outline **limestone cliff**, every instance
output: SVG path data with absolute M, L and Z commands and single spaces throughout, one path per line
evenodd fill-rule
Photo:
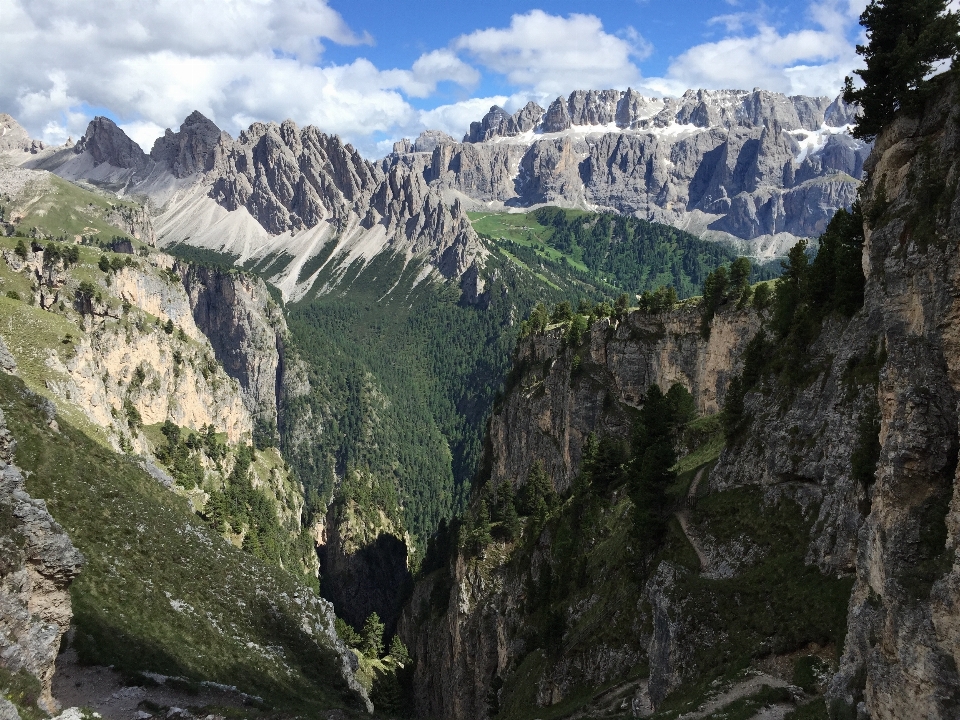
M 561 329 L 520 342 L 516 353 L 514 373 L 519 375 L 518 384 L 509 392 L 503 405 L 491 418 L 488 429 L 488 458 L 494 487 L 505 481 L 521 485 L 534 462 L 541 461 L 560 492 L 569 488 L 580 467 L 584 443 L 590 433 L 629 436 L 633 411 L 640 406 L 651 383 L 665 388 L 678 381 L 692 391 L 701 412 L 713 414 L 720 408 L 729 379 L 741 369 L 743 351 L 762 323 L 755 313 L 726 310 L 715 317 L 709 339 L 704 339 L 700 327 L 701 315 L 697 304 L 690 304 L 660 316 L 635 311 L 619 323 L 604 319 L 592 326 L 585 346 L 570 349 Z
M 960 369 L 957 365 L 960 201 L 960 83 L 948 73 L 935 79 L 932 99 L 919 118 L 900 117 L 879 138 L 865 166 L 863 272 L 865 283 L 863 306 L 850 316 L 830 313 L 797 348 L 777 347 L 770 338 L 750 344 L 753 371 L 741 411 L 728 408 L 726 443 L 717 460 L 700 466 L 673 513 L 677 521 L 658 554 L 640 586 L 627 586 L 630 535 L 617 535 L 615 515 L 630 508 L 611 498 L 598 521 L 572 484 L 581 469 L 584 432 L 623 438 L 647 383 L 679 381 L 693 390 L 701 411 L 724 407 L 727 382 L 740 371 L 747 342 L 768 320 L 730 310 L 714 320 L 711 351 L 681 312 L 665 321 L 633 315 L 614 329 L 595 325 L 584 348 L 564 348 L 558 334 L 534 338 L 519 347 L 514 382 L 491 422 L 486 466 L 493 487 L 505 481 L 522 486 L 534 459 L 541 459 L 557 491 L 578 493 L 557 518 L 513 544 L 495 542 L 474 553 L 454 551 L 448 564 L 419 582 L 400 627 L 419 659 L 415 688 L 422 716 L 487 717 L 523 690 L 527 702 L 543 706 L 566 702 L 572 689 L 630 680 L 629 667 L 641 665 L 642 696 L 655 706 L 705 680 L 741 652 L 763 673 L 804 651 L 830 669 L 816 684 L 833 718 L 954 718 L 960 707 L 957 544 Z M 588 562 L 584 569 L 564 570 L 568 526 L 584 529 L 574 542 Z M 555 603 L 558 574 L 578 589 L 560 609 Z M 824 617 L 839 608 L 846 622 L 804 619 L 810 605 L 828 600 L 814 614 Z M 620 560 L 599 574 L 593 564 L 595 547 Z M 596 606 L 605 614 L 601 626 L 585 620 Z M 538 606 L 559 614 L 538 618 Z M 617 541 L 603 546 L 604 529 Z
M 227 374 L 239 382 L 246 407 L 254 418 L 271 426 L 276 427 L 278 398 L 282 374 L 282 347 L 287 330 L 281 309 L 271 298 L 264 282 L 253 276 L 226 272 L 220 269 L 182 264 L 176 268 L 182 276 L 196 325 L 209 340 L 219 363 Z
M 401 620 L 401 633 L 418 660 L 414 686 L 419 717 L 480 718 L 494 716 L 501 700 L 516 696 L 516 683 L 526 682 L 537 688 L 531 702 L 544 707 L 566 701 L 577 688 L 595 687 L 624 679 L 634 666 L 648 661 L 655 632 L 648 598 L 623 562 L 629 540 L 620 521 L 630 513 L 621 488 L 605 511 L 616 529 L 580 526 L 572 556 L 566 542 L 558 540 L 560 528 L 528 529 L 516 546 L 494 544 L 477 559 L 458 551 L 449 565 L 419 582 Z M 595 323 L 579 346 L 571 346 L 560 327 L 521 341 L 516 351 L 515 367 L 503 402 L 490 419 L 483 471 L 493 489 L 508 483 L 522 493 L 533 464 L 542 464 L 558 493 L 568 496 L 582 465 L 585 442 L 590 434 L 623 440 L 629 437 L 636 413 L 652 383 L 667 387 L 677 381 L 692 391 L 702 412 L 715 413 L 731 377 L 742 369 L 742 353 L 761 325 L 761 318 L 751 310 L 725 309 L 714 318 L 709 339 L 703 338 L 699 305 L 691 303 L 660 315 L 635 311 L 619 322 L 606 319 Z M 559 576 L 572 572 L 578 589 L 560 621 L 566 628 L 562 651 L 544 644 L 537 618 Z M 638 684 L 630 690 L 643 695 Z
M 3 416 L 0 411 L 0 667 L 12 673 L 25 672 L 39 681 L 41 689 L 38 705 L 46 712 L 54 714 L 61 708 L 50 692 L 61 638 L 70 625 L 72 615 L 69 587 L 85 561 L 60 526 L 51 517 L 43 501 L 32 498 L 25 492 L 23 475 L 14 462 L 15 442 L 6 427 Z

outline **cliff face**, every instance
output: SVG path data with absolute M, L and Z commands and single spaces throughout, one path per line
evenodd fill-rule
M 680 98 L 645 98 L 633 91 L 576 91 L 567 98 L 557 98 L 546 111 L 532 102 L 512 115 L 495 106 L 481 121 L 474 123 L 462 142 L 422 143 L 433 148 L 429 156 L 415 143 L 400 144 L 382 163 L 385 168 L 400 165 L 422 173 L 432 186 L 466 201 L 525 207 L 546 203 L 570 207 L 603 207 L 678 226 L 702 235 L 744 239 L 754 255 L 782 254 L 794 238 L 820 235 L 836 208 L 851 206 L 870 147 L 848 135 L 856 111 L 840 101 L 756 91 L 689 91 Z
M 649 664 L 638 698 L 658 704 L 682 684 L 705 679 L 712 662 L 740 651 L 775 666 L 781 651 L 819 651 L 836 646 L 841 658 L 820 688 L 833 715 L 865 718 L 956 717 L 960 704 L 957 537 L 960 526 L 959 330 L 960 248 L 960 84 L 942 75 L 920 119 L 900 118 L 880 136 L 865 170 L 870 178 L 862 191 L 866 238 L 862 258 L 866 287 L 863 308 L 850 318 L 829 315 L 793 367 L 767 373 L 745 397 L 742 429 L 730 437 L 716 462 L 702 465 L 675 517 L 696 557 L 660 551 L 640 588 L 615 579 L 627 564 L 597 574 L 591 558 L 604 537 L 595 523 L 576 536 L 577 554 L 589 559 L 577 582 L 594 596 L 570 596 L 552 647 L 532 608 L 548 608 L 565 561 L 564 519 L 553 520 L 514 546 L 495 543 L 473 556 L 460 550 L 448 566 L 419 583 L 400 627 L 419 657 L 416 679 L 417 706 L 423 716 L 486 717 L 528 683 L 527 702 L 542 706 L 564 702 L 573 686 L 595 687 L 620 677 L 638 662 Z M 664 319 L 633 315 L 614 329 L 595 325 L 586 348 L 563 348 L 558 333 L 526 340 L 518 350 L 515 380 L 491 422 L 487 457 L 492 487 L 506 481 L 522 486 L 534 459 L 541 459 L 557 490 L 567 489 L 581 468 L 585 433 L 624 437 L 647 384 L 680 381 L 692 390 L 702 412 L 723 407 L 725 386 L 740 368 L 746 343 L 760 329 L 760 318 L 731 311 L 716 318 L 708 345 L 681 311 Z M 847 621 L 821 625 L 815 616 L 807 630 L 785 640 L 782 628 L 801 621 L 810 604 L 832 597 L 815 615 L 844 610 Z M 766 562 L 792 563 L 787 575 L 764 575 Z M 598 605 L 605 616 L 602 628 L 583 620 Z M 632 541 L 614 531 L 611 557 Z M 801 603 L 789 604 L 810 583 L 820 588 Z M 772 607 L 782 619 L 749 626 Z M 604 517 L 630 510 L 612 498 Z M 591 514 L 568 504 L 562 513 Z M 743 603 L 748 620 L 730 609 Z M 750 606 L 752 592 L 763 601 Z
M 942 75 L 940 89 L 920 120 L 900 119 L 881 135 L 867 168 L 870 180 L 865 189 L 871 216 L 864 268 L 868 276 L 865 312 L 881 324 L 888 357 L 878 387 L 881 450 L 874 486 L 868 490 L 869 514 L 859 533 L 855 585 L 850 607 L 850 628 L 841 672 L 834 681 L 832 693 L 850 703 L 862 700 L 872 717 L 886 719 L 911 715 L 939 718 L 955 717 L 960 707 L 960 636 L 957 631 L 960 578 L 956 559 L 960 510 L 957 456 L 959 444 L 956 402 L 960 388 L 958 293 L 960 286 L 960 200 L 956 191 L 960 168 L 960 85 Z
M 374 517 L 365 517 L 355 501 L 333 502 L 327 510 L 323 542 L 317 545 L 320 561 L 321 589 L 324 596 L 333 603 L 340 617 L 359 629 L 370 614 L 376 612 L 384 624 L 388 636 L 394 633 L 403 602 L 411 584 L 411 577 L 407 565 L 407 550 L 402 529 L 397 527 L 378 509 L 373 509 Z
M 245 405 L 254 418 L 275 425 L 277 420 L 277 405 L 281 379 L 281 358 L 283 341 L 287 331 L 281 310 L 272 299 L 263 281 L 254 277 L 207 267 L 198 267 L 182 264 L 176 269 L 181 273 L 196 325 L 209 340 L 219 363 L 227 374 L 239 382 Z
M 519 384 L 508 395 L 502 408 L 491 417 L 488 434 L 492 485 L 507 481 L 522 485 L 534 461 L 541 461 L 559 492 L 569 488 L 580 467 L 584 443 L 590 433 L 628 438 L 633 420 L 631 411 L 641 406 L 651 383 L 666 388 L 678 381 L 693 393 L 701 413 L 715 413 L 721 405 L 729 379 L 742 368 L 741 353 L 760 326 L 760 319 L 754 312 L 723 311 L 715 317 L 709 339 L 704 339 L 700 330 L 700 310 L 693 304 L 659 316 L 634 311 L 620 324 L 603 319 L 592 327 L 585 346 L 569 349 L 561 331 L 533 336 L 519 344 L 514 372 L 520 374 Z
M 72 615 L 69 587 L 85 560 L 72 544 L 63 529 L 51 517 L 43 501 L 34 499 L 25 492 L 23 474 L 14 463 L 15 442 L 7 429 L 0 411 L 0 667 L 12 673 L 24 671 L 40 681 L 41 691 L 38 703 L 43 710 L 53 715 L 61 708 L 50 692 L 61 638 L 70 625 Z
M 653 640 L 668 634 L 671 623 L 665 612 L 653 617 L 659 588 L 647 591 L 631 569 L 626 528 L 630 505 L 621 488 L 602 509 L 572 511 L 595 519 L 571 530 L 551 525 L 513 545 L 491 545 L 477 560 L 458 552 L 451 565 L 419 582 L 401 620 L 400 631 L 418 661 L 415 672 L 416 706 L 420 717 L 481 718 L 495 715 L 500 702 L 519 702 L 518 684 L 531 684 L 530 708 L 565 702 L 576 689 L 623 680 L 635 666 L 660 652 Z M 699 306 L 688 305 L 660 315 L 633 312 L 617 324 L 605 319 L 593 325 L 580 347 L 570 347 L 559 329 L 522 340 L 517 350 L 515 369 L 503 403 L 490 420 L 485 463 L 493 489 L 507 482 L 522 491 L 533 463 L 541 462 L 559 494 L 567 494 L 581 469 L 587 435 L 626 439 L 651 383 L 666 388 L 678 381 L 692 391 L 702 412 L 716 412 L 731 376 L 741 370 L 743 351 L 761 325 L 756 312 L 725 309 L 714 318 L 709 339 L 702 338 Z M 536 614 L 548 604 L 553 587 L 569 581 L 578 587 L 561 612 L 564 639 L 545 652 Z M 633 679 L 626 690 L 649 705 L 647 682 Z M 568 532 L 574 532 L 576 550 L 571 555 Z
M 869 718 L 955 717 L 960 707 L 960 636 L 956 633 L 960 584 L 956 563 L 958 520 L 958 418 L 956 408 L 960 378 L 957 351 L 960 334 L 956 299 L 960 282 L 958 177 L 960 100 L 957 83 L 941 75 L 937 95 L 920 119 L 900 118 L 880 136 L 865 169 L 870 177 L 863 190 L 867 237 L 863 258 L 866 286 L 864 309 L 846 326 L 827 327 L 814 352 L 818 377 L 785 408 L 777 409 L 761 395 L 748 396 L 753 420 L 748 441 L 727 450 L 710 478 L 714 488 L 736 483 L 757 483 L 771 491 L 807 494 L 821 503 L 807 558 L 829 572 L 851 574 L 855 579 L 848 612 L 848 629 L 841 666 L 830 687 L 831 702 Z M 879 418 L 878 463 L 868 481 L 856 480 L 850 458 L 871 435 L 872 412 Z M 858 367 L 875 365 L 870 383 L 854 383 Z

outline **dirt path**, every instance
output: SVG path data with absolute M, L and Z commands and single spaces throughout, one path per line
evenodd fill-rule
M 710 573 L 712 565 L 709 558 L 704 551 L 698 535 L 693 527 L 688 510 L 682 509 L 674 513 L 682 529 L 688 540 L 696 552 L 701 564 L 701 573 Z M 701 468 L 696 474 L 691 484 L 687 494 L 687 498 L 691 499 L 695 497 L 700 481 L 704 474 L 706 468 Z
M 64 707 L 86 707 L 100 713 L 105 720 L 148 720 L 151 716 L 188 718 L 205 707 L 232 708 L 241 715 L 247 697 L 226 687 L 201 686 L 194 692 L 180 690 L 164 683 L 162 678 L 148 687 L 124 684 L 121 674 L 107 667 L 79 665 L 75 651 L 71 649 L 58 655 L 53 683 L 53 694 Z M 220 717 L 205 712 L 199 716 L 212 720 Z M 161 709 L 145 711 L 149 707 Z
M 757 693 L 763 686 L 778 687 L 787 687 L 788 683 L 782 680 L 766 674 L 758 674 L 736 684 L 715 696 L 695 711 L 681 715 L 676 720 L 700 720 L 736 701 Z M 789 710 L 794 709 L 792 705 L 784 704 L 778 704 L 761 710 L 758 714 L 754 716 L 753 720 L 781 720 Z
M 696 493 L 698 489 L 699 484 L 705 472 L 706 468 L 704 467 L 699 470 L 696 474 L 692 482 L 688 491 L 687 498 L 692 499 L 696 497 Z

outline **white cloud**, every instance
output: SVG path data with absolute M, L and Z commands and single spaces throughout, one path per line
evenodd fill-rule
M 173 0 L 135 4 L 120 0 L 0 0 L 0 44 L 8 57 L 29 57 L 31 61 L 5 64 L 0 90 L 0 107 L 18 118 L 30 132 L 52 142 L 62 142 L 66 135 L 81 136 L 91 116 L 105 109 L 116 116 L 146 150 L 152 146 L 151 129 L 176 126 L 196 108 L 235 135 L 241 128 L 238 119 L 281 120 L 289 117 L 356 140 L 416 123 L 417 112 L 403 97 L 427 97 L 444 80 L 470 87 L 478 82 L 479 74 L 449 49 L 425 53 L 408 69 L 379 69 L 363 57 L 345 65 L 317 64 L 325 41 L 354 45 L 371 42 L 368 36 L 355 34 L 325 0 Z
M 678 95 L 689 88 L 761 87 L 792 93 L 835 95 L 844 77 L 860 64 L 852 48 L 859 31 L 856 21 L 867 0 L 818 0 L 809 4 L 805 28 L 785 33 L 759 13 L 743 13 L 741 3 L 728 0 L 734 14 L 716 17 L 711 24 L 720 39 L 693 47 L 673 59 L 664 77 L 644 78 L 637 66 L 653 49 L 640 33 L 630 26 L 607 32 L 599 18 L 589 14 L 553 15 L 540 10 L 514 15 L 506 27 L 480 29 L 454 39 L 446 48 L 428 50 L 408 68 L 381 69 L 362 57 L 345 64 L 323 63 L 324 44 L 356 45 L 361 53 L 371 37 L 354 32 L 326 0 L 161 0 L 134 3 L 125 0 L 0 0 L 0 43 L 6 57 L 29 58 L 29 62 L 5 62 L 0 83 L 0 111 L 12 113 L 35 136 L 54 143 L 82 135 L 91 116 L 107 111 L 148 151 L 164 127 L 176 127 L 192 110 L 199 110 L 234 135 L 254 120 L 293 120 L 339 134 L 372 156 L 399 135 L 415 136 L 425 128 L 441 129 L 458 138 L 495 103 L 513 111 L 531 99 L 546 107 L 553 98 L 575 89 L 636 88 L 647 94 Z M 503 76 L 512 94 L 466 99 L 431 109 L 416 109 L 408 99 L 431 97 L 442 83 L 451 82 L 469 91 L 481 82 L 479 68 Z
M 834 96 L 841 91 L 843 80 L 859 64 L 850 35 L 857 31 L 857 20 L 866 4 L 866 0 L 826 0 L 810 4 L 808 14 L 815 27 L 783 34 L 765 21 L 762 14 L 746 13 L 719 16 L 710 20 L 710 24 L 723 25 L 729 35 L 717 41 L 694 46 L 673 60 L 664 78 L 646 78 L 645 85 L 665 94 L 676 95 L 689 88 L 732 89 L 751 89 L 756 87 L 785 93 Z
M 468 54 L 481 64 L 502 75 L 514 86 L 552 95 L 569 93 L 572 89 L 623 87 L 639 82 L 640 72 L 632 58 L 641 59 L 650 53 L 650 45 L 632 28 L 621 37 L 605 32 L 600 19 L 593 15 L 573 14 L 563 17 L 548 14 L 538 9 L 525 14 L 512 16 L 509 28 L 487 28 L 462 36 L 453 42 L 453 48 Z

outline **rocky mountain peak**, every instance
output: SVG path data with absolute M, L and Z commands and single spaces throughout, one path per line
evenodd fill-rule
M 43 142 L 31 139 L 28 133 L 12 116 L 0 112 L 0 152 L 11 151 L 23 151 L 35 154 L 46 147 Z
M 174 133 L 170 128 L 166 129 L 164 136 L 156 140 L 150 154 L 152 159 L 170 170 L 176 177 L 181 178 L 200 172 L 208 171 L 213 168 L 216 148 L 221 142 L 228 143 L 231 139 L 228 133 L 222 132 L 218 126 L 198 111 L 194 111 L 183 121 L 178 132 Z
M 558 97 L 548 108 L 543 118 L 542 125 L 543 132 L 548 133 L 559 132 L 571 128 L 571 120 L 567 108 L 567 104 L 562 97 Z
M 74 152 L 78 154 L 88 151 L 96 166 L 106 163 L 119 168 L 138 170 L 145 168 L 150 162 L 149 156 L 110 119 L 102 116 L 97 116 L 89 124 L 85 134 L 74 147 Z
M 510 137 L 517 134 L 516 126 L 511 115 L 500 106 L 494 105 L 482 119 L 478 122 L 471 123 L 470 129 L 465 137 L 464 142 L 482 142 L 498 136 Z

